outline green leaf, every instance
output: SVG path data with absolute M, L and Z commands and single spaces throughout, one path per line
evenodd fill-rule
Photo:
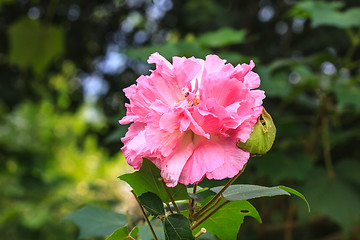
M 338 86 L 334 89 L 335 91 L 338 102 L 338 104 L 342 107 L 353 106 L 358 109 L 360 109 L 360 100 L 359 102 L 360 96 L 360 91 L 358 86 Z
M 184 40 L 177 42 L 167 42 L 162 45 L 151 45 L 138 48 L 129 48 L 125 53 L 130 57 L 142 60 L 146 60 L 152 53 L 157 52 L 165 58 L 170 61 L 173 56 L 181 56 L 190 57 L 195 56 L 193 57 L 203 58 L 211 52 L 202 48 L 197 41 L 185 41 Z
M 140 59 L 141 60 L 146 61 L 151 54 L 155 52 L 157 52 L 163 56 L 168 60 L 172 58 L 172 56 L 178 56 L 180 53 L 179 49 L 176 48 L 174 43 L 170 42 L 168 42 L 162 45 L 153 45 L 145 46 L 138 48 L 130 48 L 126 50 L 126 55 L 127 55 L 132 58 Z
M 156 235 L 159 239 L 164 239 L 165 237 L 164 232 L 163 225 L 160 220 L 156 218 L 156 219 L 151 220 L 151 223 Z M 139 229 L 139 231 L 138 236 L 143 240 L 153 239 L 153 237 L 148 225 L 145 222 L 144 224 L 138 225 Z
M 261 89 L 265 90 L 265 91 L 269 97 L 280 97 L 284 98 L 288 96 L 290 94 L 291 90 L 291 86 L 289 82 L 287 81 L 288 77 L 287 75 L 288 74 L 283 71 L 273 71 L 270 67 L 266 66 L 266 67 L 257 68 L 257 72 L 261 77 Z
M 233 185 L 228 188 L 223 194 L 223 196 L 226 200 L 233 201 L 239 201 L 246 200 L 263 197 L 270 196 L 286 195 L 290 195 L 287 191 L 283 190 L 278 187 L 267 187 L 255 185 L 240 184 L 242 185 Z M 210 189 L 213 191 L 218 193 L 223 187 L 217 187 Z
M 351 8 L 345 11 L 341 12 L 339 10 L 344 4 L 341 2 L 309 1 L 303 1 L 296 4 L 292 11 L 293 15 L 310 17 L 312 21 L 312 27 L 325 26 L 332 26 L 340 28 L 344 28 L 355 27 L 360 26 L 360 8 Z
M 327 172 L 323 169 L 317 168 L 310 175 L 302 190 L 311 204 L 312 208 L 311 214 L 304 214 L 304 211 L 299 211 L 299 216 L 304 219 L 321 215 L 324 215 L 335 221 L 345 232 L 349 233 L 360 219 L 360 208 L 358 207 L 360 203 L 360 196 L 358 190 L 345 182 L 339 177 L 333 178 L 329 178 Z
M 136 238 L 138 234 L 139 230 L 139 229 L 137 226 L 135 227 L 130 231 L 129 235 L 134 238 Z
M 127 224 L 127 219 L 125 215 L 101 208 L 93 206 L 85 206 L 85 207 L 69 214 L 64 217 L 65 220 L 69 220 L 73 222 L 80 227 L 80 233 L 79 238 L 85 238 L 105 236 L 109 235 L 120 226 Z
M 154 193 L 164 202 L 171 202 L 165 191 L 161 183 L 158 179 L 161 177 L 159 169 L 149 160 L 144 158 L 142 165 L 139 171 L 133 173 L 121 175 L 119 178 L 124 181 L 128 183 L 133 189 L 135 193 L 139 196 L 146 192 L 150 192 Z M 168 188 L 168 189 L 174 200 L 179 200 L 190 199 L 185 185 L 179 183 L 176 187 Z
M 262 176 L 266 176 L 271 180 L 272 184 L 277 184 L 281 181 L 291 179 L 297 180 L 301 181 L 306 179 L 311 170 L 312 166 L 312 162 L 306 155 L 302 154 L 297 155 L 289 157 L 284 153 L 279 152 L 275 151 L 271 151 L 263 156 L 259 160 L 256 165 L 256 169 Z M 304 130 L 295 124 L 287 125 L 282 124 L 279 126 L 286 130 L 286 133 L 288 137 L 294 136 L 298 136 L 302 134 Z
M 299 192 L 298 191 L 288 187 L 284 186 L 279 186 L 279 188 L 283 190 L 288 192 L 289 193 L 297 196 L 304 200 L 307 205 L 308 209 L 309 213 L 310 211 L 310 206 L 308 202 L 304 196 L 304 195 Z
M 150 212 L 150 214 L 155 215 L 153 216 L 165 215 L 164 206 L 163 208 L 163 203 L 159 197 L 155 194 L 151 192 L 147 192 L 138 197 L 141 203 L 146 210 Z
M 164 227 L 165 239 L 170 240 L 187 240 L 194 239 L 192 233 L 189 220 L 184 216 L 180 214 L 172 214 L 162 220 L 163 222 Z
M 199 186 L 197 186 L 197 189 L 196 194 L 192 194 L 193 188 L 188 188 L 188 192 L 189 196 L 195 200 L 197 202 L 201 203 L 207 198 L 210 196 L 214 196 L 216 194 L 212 191 L 208 189 L 210 188 L 207 187 L 203 188 Z
M 64 47 L 64 33 L 61 28 L 50 25 L 41 24 L 39 20 L 32 20 L 28 18 L 22 18 L 10 26 L 8 32 L 10 44 L 9 59 L 9 63 L 18 65 L 21 68 L 25 69 L 30 67 L 38 74 L 42 72 L 55 58 L 63 53 Z
M 252 60 L 256 63 L 254 64 L 258 64 L 260 61 L 258 58 L 254 57 L 249 57 L 241 54 L 237 52 L 231 51 L 222 51 L 218 53 L 218 56 L 223 59 L 226 59 L 227 61 L 227 62 L 231 63 L 236 66 L 238 64 L 244 63 L 248 63 Z
M 116 7 L 120 7 L 120 6 L 123 2 L 125 0 L 114 0 L 115 4 Z
M 114 231 L 111 236 L 105 239 L 108 240 L 125 240 L 132 239 L 128 236 L 131 236 L 132 238 L 136 238 L 138 231 L 138 227 L 133 228 L 131 232 L 129 234 L 128 228 L 129 227 L 125 226 Z
M 335 168 L 336 172 L 337 173 L 345 180 L 353 184 L 360 186 L 360 179 L 359 175 L 360 169 L 360 164 L 359 160 L 355 159 L 345 159 L 343 160 L 342 160 L 337 164 Z
M 293 194 L 303 199 L 306 203 L 310 212 L 309 204 L 303 195 L 297 191 L 288 187 L 283 186 L 267 187 L 255 185 L 242 184 L 238 185 L 233 185 L 224 191 L 223 196 L 226 200 L 233 201 L 239 201 L 252 199 L 256 198 L 283 195 L 288 195 Z M 215 192 L 219 192 L 223 187 L 216 187 L 211 189 L 211 190 Z
M 238 44 L 242 43 L 245 38 L 246 32 L 245 30 L 236 30 L 226 27 L 228 28 L 222 28 L 217 31 L 206 33 L 202 35 L 198 38 L 199 42 L 204 46 L 209 47 L 221 47 L 230 45 L 234 44 Z
M 246 216 L 250 216 L 256 219 L 261 224 L 261 219 L 259 214 L 255 208 L 247 201 L 233 201 L 235 202 L 230 202 L 221 208 L 214 214 L 211 216 L 192 232 L 197 233 L 203 226 L 207 231 L 217 235 L 221 239 L 236 239 L 238 231 Z M 220 201 L 221 204 L 224 200 Z
M 1 0 L 0 3 L 0 10 L 1 10 L 3 5 L 8 4 L 13 2 L 15 0 Z

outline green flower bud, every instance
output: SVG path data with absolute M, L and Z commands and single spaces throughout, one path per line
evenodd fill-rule
M 249 152 L 252 156 L 256 156 L 263 155 L 268 152 L 271 148 L 275 139 L 276 133 L 276 128 L 272 119 L 271 115 L 266 112 L 265 108 L 263 108 L 262 114 L 257 120 L 254 126 L 250 135 L 249 139 L 244 143 L 240 141 L 237 144 L 238 147 L 244 150 Z

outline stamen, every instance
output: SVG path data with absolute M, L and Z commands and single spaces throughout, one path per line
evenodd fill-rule
M 189 107 L 190 107 L 194 106 L 199 105 L 199 96 L 200 95 L 196 94 L 191 101 L 188 101 L 190 102 L 186 105 Z M 189 100 L 189 98 L 187 99 Z

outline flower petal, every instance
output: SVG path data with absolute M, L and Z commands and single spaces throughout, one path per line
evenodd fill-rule
M 181 173 L 179 182 L 180 182 L 186 185 L 193 183 L 197 183 L 201 181 L 207 172 L 213 171 L 224 163 L 225 153 L 223 148 L 221 144 L 212 140 L 207 139 L 203 137 L 196 136 L 194 140 L 196 147 L 193 152 L 193 153 L 189 159 L 186 163 Z
M 205 63 L 204 61 L 204 66 L 207 73 L 219 72 L 223 67 L 225 64 L 226 60 L 223 60 L 218 57 L 219 56 L 213 55 L 208 55 L 206 58 Z
M 250 89 L 254 89 L 259 87 L 260 85 L 260 78 L 258 74 L 253 72 L 254 71 L 250 71 L 244 78 L 244 84 Z
M 183 135 L 183 136 L 181 143 L 175 153 L 168 158 L 167 158 L 162 162 L 161 173 L 162 177 L 163 177 L 165 182 L 169 187 L 173 187 L 177 185 L 179 178 L 180 175 L 184 166 L 193 152 L 195 146 L 192 141 L 192 132 L 188 132 Z
M 208 172 L 206 175 L 208 179 L 216 179 L 218 180 L 226 178 L 231 178 L 235 176 L 240 170 L 242 170 L 244 166 L 247 162 L 250 156 L 250 154 L 244 150 L 240 149 L 236 146 L 236 140 L 227 138 L 228 139 L 219 139 L 219 143 L 220 141 L 224 152 L 224 156 L 226 156 L 226 160 L 224 161 L 222 165 L 215 169 L 211 172 Z
M 212 98 L 216 100 L 220 105 L 226 107 L 236 102 L 240 99 L 244 99 L 249 91 L 243 83 L 234 78 L 229 78 L 225 73 L 219 72 L 220 73 L 215 73 L 205 76 L 204 77 L 201 83 L 200 94 L 200 102 L 205 102 L 207 99 Z
M 173 57 L 173 65 L 176 82 L 180 89 L 184 87 L 194 79 L 202 68 L 202 66 L 199 61 L 198 61 L 194 58 L 186 59 L 188 58 L 182 57 L 183 58 L 177 57 Z M 191 84 L 188 85 L 191 86 Z
M 145 124 L 143 123 L 133 123 L 128 129 L 128 131 L 125 136 L 121 139 L 124 144 L 124 145 L 121 150 L 124 152 L 125 158 L 127 160 L 128 164 L 132 166 L 136 169 L 139 169 L 142 163 L 142 157 L 146 157 L 149 153 L 148 149 L 146 148 L 147 146 L 145 138 Z
M 258 90 L 251 90 L 258 87 L 260 83 L 259 76 L 250 70 L 255 66 L 253 62 L 234 66 L 214 55 L 207 56 L 205 61 L 197 58 L 174 57 L 172 64 L 159 54 L 154 52 L 149 58 L 148 63 L 156 63 L 156 69 L 148 76 L 142 76 L 137 79 L 137 84 L 124 89 L 125 95 L 130 99 L 130 103 L 126 104 L 127 114 L 119 123 L 124 124 L 135 122 L 129 127 L 129 131 L 122 140 L 124 144 L 123 150 L 128 163 L 138 169 L 142 162 L 142 157 L 146 157 L 156 164 L 168 186 L 174 186 L 179 182 L 187 184 L 200 182 L 205 175 L 211 179 L 221 179 L 234 176 L 242 169 L 249 157 L 249 153 L 237 148 L 236 142 L 247 140 L 257 119 L 262 111 L 262 102 L 265 97 L 264 91 Z
M 154 63 L 157 65 L 157 68 L 161 68 L 162 72 L 170 72 L 172 70 L 172 66 L 170 62 L 169 62 L 162 56 L 157 52 L 156 52 L 152 54 L 151 54 L 148 60 L 148 62 L 149 64 Z
M 183 135 L 179 130 L 177 130 L 171 133 L 167 131 L 160 129 L 159 127 L 153 126 L 148 125 L 146 131 L 145 136 L 148 147 L 150 152 L 153 154 L 157 153 L 157 154 L 162 156 L 163 157 L 167 157 L 172 154 L 173 154 L 174 150 L 177 149 L 178 145 L 179 145 Z

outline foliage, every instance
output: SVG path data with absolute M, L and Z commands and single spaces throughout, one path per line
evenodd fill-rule
M 88 202 L 115 209 L 123 194 L 115 187 L 120 183 L 114 179 L 125 171 L 125 162 L 119 151 L 119 139 L 126 131 L 126 126 L 118 127 L 117 122 L 124 114 L 124 97 L 121 89 L 132 84 L 139 75 L 148 71 L 142 61 L 156 50 L 168 59 L 175 55 L 202 57 L 214 53 L 234 64 L 255 60 L 255 70 L 261 77 L 261 89 L 266 91 L 265 107 L 271 114 L 277 128 L 275 145 L 269 154 L 251 160 L 239 182 L 263 185 L 286 185 L 300 190 L 307 198 L 312 207 L 309 215 L 302 204 L 296 204 L 296 212 L 292 212 L 293 202 L 279 196 L 275 201 L 255 199 L 251 203 L 264 215 L 262 225 L 257 225 L 255 236 L 250 236 L 255 230 L 249 225 L 241 233 L 242 238 L 265 239 L 291 233 L 300 239 L 330 238 L 336 236 L 357 238 L 360 215 L 356 208 L 359 204 L 359 154 L 357 143 L 360 136 L 359 125 L 360 106 L 359 47 L 360 43 L 359 24 L 359 9 L 355 1 L 218 1 L 210 0 L 188 1 L 76 1 L 22 1 L 6 0 L 0 2 L 0 79 L 0 186 L 2 190 L 0 201 L 0 230 L 2 239 L 75 239 L 77 235 L 74 226 L 65 221 L 58 224 L 63 216 Z M 150 235 L 146 224 L 141 224 L 138 235 L 148 240 Z M 280 232 L 267 232 L 266 237 L 260 234 L 275 225 Z M 163 234 L 162 224 L 158 221 L 154 226 L 155 230 Z M 333 222 L 331 227 L 325 226 L 326 218 Z M 320 219 L 321 225 L 314 225 L 315 219 Z M 96 92 L 100 83 L 103 92 Z M 112 59 L 112 66 L 105 59 Z M 98 81 L 88 80 L 95 76 Z
M 295 6 L 292 12 L 296 15 L 302 15 L 306 17 L 310 17 L 312 21 L 312 26 L 316 27 L 324 25 L 333 26 L 341 28 L 356 27 L 360 26 L 360 7 L 355 8 L 355 7 L 342 12 L 338 11 L 345 5 L 341 2 L 336 2 L 328 3 L 320 1 L 319 2 L 311 1 L 302 1 Z
M 64 44 L 64 36 L 63 30 L 57 27 L 42 25 L 38 20 L 31 20 L 27 18 L 24 18 L 19 20 L 9 27 L 8 35 L 9 35 L 10 44 L 9 61 L 11 64 L 15 64 L 22 68 L 26 68 L 30 67 L 38 74 L 42 73 L 46 67 L 50 64 L 52 60 L 63 52 Z
M 163 202 L 171 202 L 163 187 L 160 180 L 161 178 L 160 171 L 152 162 L 147 159 L 144 159 L 142 164 L 140 170 L 134 173 L 121 175 L 119 178 L 124 181 L 128 183 L 134 190 L 137 195 L 140 195 L 147 192 L 151 192 L 159 196 Z M 180 200 L 189 199 L 188 194 L 186 188 L 183 184 L 179 184 L 173 188 L 169 188 L 169 191 L 175 200 Z
M 168 240 L 174 239 L 175 240 L 188 239 L 190 240 L 195 238 L 192 236 L 192 232 L 190 228 L 190 223 L 188 219 L 184 216 L 180 214 L 173 214 L 163 219 L 164 231 L 165 235 L 165 239 Z
M 115 238 L 115 234 L 117 234 L 124 231 L 115 231 L 118 227 L 126 224 L 127 222 L 125 215 L 115 213 L 111 211 L 96 207 L 92 206 L 87 206 L 69 214 L 64 217 L 65 220 L 71 220 L 79 226 L 80 230 L 79 238 L 85 238 L 101 236 L 105 236 L 110 234 L 114 232 L 113 238 Z
M 236 202 L 231 202 L 223 207 L 195 230 L 195 232 L 201 228 L 199 227 L 204 227 L 210 232 L 217 236 L 221 239 L 235 239 L 238 231 L 240 227 L 244 220 L 245 216 L 250 216 L 256 219 L 261 224 L 261 219 L 257 211 L 249 202 L 245 201 L 234 201 Z
M 195 200 L 199 201 L 201 199 L 196 197 L 196 186 L 193 192 L 193 198 L 189 203 L 189 209 L 181 212 L 173 199 L 181 200 L 185 200 L 189 198 L 187 194 L 179 194 L 175 189 L 181 189 L 186 187 L 180 184 L 173 188 L 169 188 L 163 183 L 163 179 L 160 176 L 160 170 L 149 160 L 144 158 L 140 171 L 118 177 L 128 182 L 133 189 L 133 193 L 139 204 L 139 208 L 144 208 L 152 215 L 158 218 L 162 221 L 165 239 L 194 239 L 197 232 L 204 228 L 221 239 L 234 239 L 243 221 L 245 216 L 250 216 L 256 219 L 261 223 L 261 219 L 255 207 L 246 200 L 268 196 L 287 195 L 291 193 L 300 197 L 309 205 L 304 196 L 295 190 L 287 187 L 273 187 L 271 188 L 253 185 L 227 185 L 219 187 L 211 188 L 209 197 L 194 205 Z M 126 217 L 107 211 L 88 207 L 70 214 L 66 218 L 77 224 L 80 228 L 80 237 L 86 237 L 108 235 L 108 231 L 119 223 L 118 218 L 122 221 Z M 176 210 L 176 214 L 169 206 L 170 200 Z M 143 179 L 147 179 L 154 184 L 145 184 Z M 124 226 L 114 232 L 123 232 Z M 168 207 L 167 212 L 164 208 L 165 203 Z M 142 193 L 139 197 L 135 192 Z M 140 233 L 141 239 L 145 238 Z M 200 188 L 199 193 L 204 192 Z M 158 189 L 153 187 L 158 185 Z M 161 181 L 163 184 L 156 183 Z M 100 225 L 101 230 L 97 229 Z
M 129 237 L 133 237 L 131 238 L 135 239 L 139 230 L 136 228 L 132 229 L 129 233 L 127 225 L 123 227 L 118 229 L 112 233 L 112 235 L 105 239 L 108 240 L 121 240 L 132 239 Z

